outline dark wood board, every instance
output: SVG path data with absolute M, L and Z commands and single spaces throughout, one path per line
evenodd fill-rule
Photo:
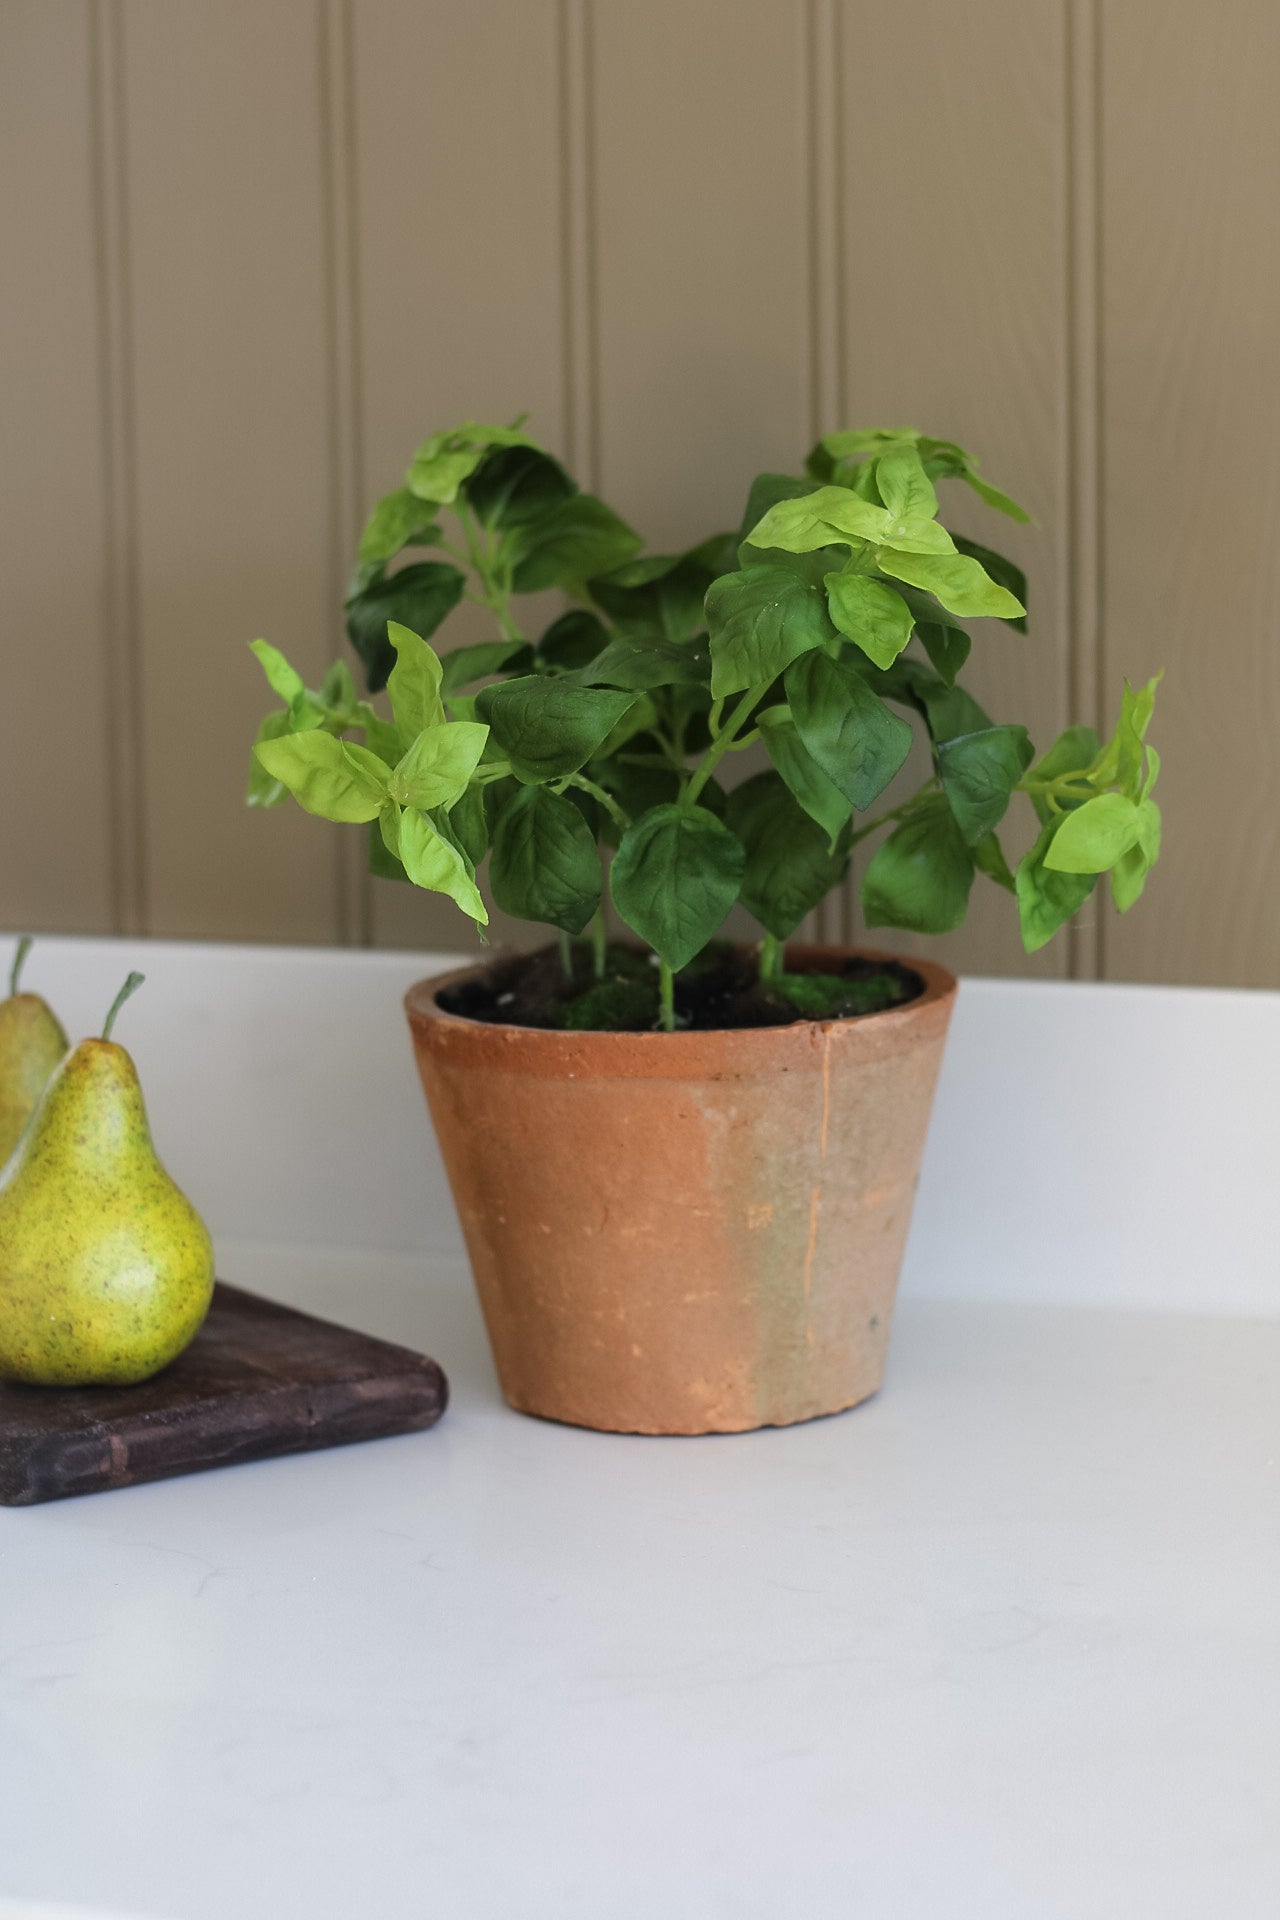
M 270 1457 L 424 1429 L 436 1423 L 448 1403 L 445 1374 L 432 1359 L 219 1283 L 204 1327 L 189 1348 L 157 1378 L 134 1387 L 34 1388 L 0 1382 L 0 1505 L 26 1505 Z

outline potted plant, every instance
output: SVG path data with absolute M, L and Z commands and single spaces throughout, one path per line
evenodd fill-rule
M 483 929 L 479 868 L 498 907 L 556 930 L 557 944 L 420 983 L 406 1001 L 421 1073 L 463 1225 L 504 1391 L 517 1408 L 597 1428 L 688 1433 L 790 1423 L 851 1405 L 877 1388 L 937 1068 L 957 983 L 936 963 L 786 943 L 809 912 L 845 878 L 854 846 L 878 838 L 860 885 L 866 924 L 935 933 L 960 925 L 976 875 L 1008 892 L 1028 950 L 1045 944 L 1108 872 L 1117 907 L 1131 907 L 1158 852 L 1157 754 L 1144 743 L 1157 685 L 1125 690 L 1112 739 L 1073 725 L 1039 757 L 1023 725 L 993 721 L 961 685 L 973 620 L 991 616 L 1025 629 L 1026 582 L 1011 562 L 943 527 L 936 485 L 954 480 L 1015 520 L 1026 517 L 958 445 L 903 429 L 831 434 L 813 450 L 804 475 L 759 475 L 739 527 L 674 555 L 644 555 L 639 537 L 522 430 L 470 424 L 428 440 L 366 525 L 347 604 L 348 633 L 368 682 L 362 695 L 341 662 L 315 691 L 264 641 L 253 644 L 280 705 L 261 725 L 249 800 L 294 799 L 323 818 L 366 827 L 374 869 L 447 894 Z M 428 639 L 464 596 L 492 612 L 497 637 L 437 655 Z M 882 798 L 906 758 L 917 725 L 930 743 L 931 773 L 918 790 L 891 804 Z M 574 602 L 536 639 L 518 623 L 518 598 L 554 586 Z M 1014 794 L 1028 794 L 1038 822 L 1030 846 L 1010 861 L 998 836 Z M 717 938 L 735 902 L 761 927 L 755 945 Z M 627 937 L 606 932 L 605 893 Z M 433 554 L 389 571 L 408 546 Z

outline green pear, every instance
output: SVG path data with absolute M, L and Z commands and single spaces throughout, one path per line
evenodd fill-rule
M 135 1064 L 110 1035 L 118 1008 L 143 977 L 132 973 L 108 1018 L 102 1038 L 86 1040 L 69 1052 L 52 1077 L 32 1121 L 0 1178 L 0 1378 L 41 1386 L 136 1384 L 162 1370 L 189 1344 L 205 1318 L 214 1286 L 212 1245 L 204 1223 L 157 1160 Z
M 0 1003 L 0 1165 L 8 1160 L 58 1063 L 68 1051 L 69 1041 L 58 1019 L 40 995 L 19 991 L 19 978 L 32 941 L 25 935 L 19 942 L 10 977 L 10 997 Z

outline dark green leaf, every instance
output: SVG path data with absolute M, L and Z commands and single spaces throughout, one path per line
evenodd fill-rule
M 513 574 L 514 591 L 526 593 L 557 585 L 575 588 L 595 576 L 611 572 L 637 553 L 642 543 L 637 535 L 601 501 L 590 494 L 575 494 L 513 534 L 520 557 Z
M 924 933 L 944 933 L 959 927 L 965 918 L 975 865 L 944 795 L 932 793 L 921 800 L 877 849 L 863 878 L 861 896 L 867 926 L 887 925 Z
M 578 684 L 640 690 L 679 684 L 706 684 L 710 676 L 710 660 L 705 642 L 681 644 L 662 639 L 623 638 L 614 639 L 587 667 L 581 668 L 574 677 Z
M 580 933 L 595 912 L 602 892 L 602 868 L 595 841 L 581 813 L 568 799 L 545 788 L 525 787 L 511 797 L 498 819 L 492 842 L 489 879 L 496 905 L 516 917 L 547 923 L 570 933 Z
M 973 860 L 978 870 L 1011 894 L 1016 893 L 1015 879 L 1008 865 L 996 834 L 992 832 L 987 834 L 970 849 Z
M 967 845 L 974 846 L 998 825 L 1007 809 L 1011 795 L 1035 754 L 1025 727 L 1006 725 L 954 737 L 938 745 L 937 759 L 943 787 Z
M 816 579 L 788 566 L 754 565 L 716 580 L 706 595 L 706 611 L 712 658 L 712 694 L 717 700 L 772 679 L 807 650 L 820 647 L 835 636 L 821 575 Z
M 610 873 L 613 902 L 622 919 L 676 972 L 685 965 L 712 939 L 737 896 L 745 865 L 744 849 L 734 835 L 705 807 L 674 804 L 657 807 L 637 820 L 624 836 Z
M 509 758 L 515 775 L 525 783 L 535 784 L 578 771 L 636 703 L 635 692 L 602 690 L 580 686 L 557 677 L 527 676 L 485 687 L 476 698 L 477 713 L 491 726 L 495 742 Z
M 404 568 L 388 579 L 381 574 L 360 594 L 346 603 L 346 626 L 351 645 L 363 663 L 368 689 L 373 693 L 385 686 L 394 662 L 394 652 L 387 638 L 387 622 L 394 621 L 428 639 L 461 599 L 465 585 L 464 574 L 454 566 L 440 562 L 421 562 Z
M 819 651 L 805 654 L 788 668 L 785 679 L 788 700 L 801 741 L 821 770 L 859 811 L 868 808 L 889 783 L 907 758 L 912 738 L 910 726 L 886 707 L 855 667 Z
M 719 536 L 684 554 L 667 556 L 647 555 L 631 561 L 604 577 L 589 581 L 590 596 L 603 608 L 621 635 L 635 637 L 659 637 L 682 644 L 703 626 L 703 598 L 715 578 L 727 568 L 722 564 L 730 536 Z M 727 565 L 733 566 L 733 549 L 729 545 Z
M 1058 872 L 1045 867 L 1045 858 L 1060 823 L 1072 815 L 1057 815 L 1043 828 L 1036 842 L 1019 863 L 1015 878 L 1020 924 L 1024 947 L 1028 953 L 1041 949 L 1086 900 L 1096 884 L 1096 875 Z
M 851 815 L 852 803 L 824 774 L 802 743 L 788 707 L 779 705 L 764 710 L 756 716 L 762 740 L 770 759 L 785 783 L 807 815 L 825 830 L 829 847 L 834 848 L 837 837 Z
M 1025 609 L 1029 605 L 1026 574 L 1014 562 L 986 547 L 957 534 L 953 536 L 955 546 L 960 553 L 978 561 L 988 575 L 1017 599 Z M 1028 630 L 1026 613 L 1020 616 L 1006 618 L 1006 623 L 1024 635 Z
M 776 772 L 760 773 L 727 794 L 724 822 L 742 844 L 746 859 L 739 897 L 748 911 L 775 937 L 786 940 L 805 917 L 843 879 L 848 867 L 848 851 L 833 852 L 821 827 L 800 808 Z
M 759 474 L 752 484 L 738 536 L 738 544 L 744 542 L 766 514 L 781 501 L 798 498 L 816 491 L 820 482 L 812 479 L 771 472 Z
M 462 687 L 501 672 L 529 672 L 533 665 L 533 649 L 524 642 L 503 640 L 478 644 L 454 650 L 441 658 L 442 675 L 441 690 L 445 695 Z
M 368 871 L 373 877 L 391 880 L 408 885 L 408 876 L 397 854 L 392 851 L 384 834 L 381 819 L 375 819 L 368 827 L 367 858 Z M 392 803 L 387 809 L 389 821 L 395 822 L 390 831 L 393 844 L 398 844 L 398 825 L 399 811 Z
M 529 525 L 578 491 L 576 483 L 551 456 L 533 446 L 499 447 L 488 453 L 462 486 L 467 502 L 483 525 L 501 531 Z
M 537 654 L 549 664 L 567 671 L 576 671 L 590 664 L 609 641 L 609 631 L 597 615 L 586 609 L 572 609 L 559 617 L 547 628 L 537 646 Z
M 485 790 L 482 786 L 473 785 L 468 787 L 449 809 L 448 817 L 454 837 L 474 869 L 484 857 L 489 845 L 489 834 L 484 804 Z
M 923 663 L 900 657 L 889 670 L 879 674 L 868 666 L 861 670 L 871 686 L 884 698 L 911 705 L 924 716 L 933 740 L 939 742 L 963 733 L 977 732 L 992 725 L 990 718 L 965 690 L 957 686 L 952 687 Z
M 968 634 L 956 626 L 923 625 L 917 628 L 918 635 L 932 665 L 948 687 L 954 687 L 957 676 L 967 660 L 972 647 Z

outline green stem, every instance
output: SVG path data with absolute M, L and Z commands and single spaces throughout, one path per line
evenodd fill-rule
M 749 689 L 743 693 L 731 717 L 719 732 L 696 769 L 681 799 L 682 804 L 692 805 L 704 788 L 723 754 L 729 750 L 753 709 L 765 695 L 771 682 L 765 682 Z
M 563 973 L 566 980 L 569 984 L 573 984 L 574 978 L 574 968 L 571 938 L 567 932 L 560 930 L 557 936 Z
M 782 975 L 784 951 L 783 945 L 776 936 L 766 932 L 760 947 L 759 964 L 759 978 L 762 983 L 775 983 Z
M 660 1012 L 659 1025 L 664 1032 L 673 1032 L 676 1026 L 674 1000 L 674 973 L 665 961 L 659 961 Z
M 849 845 L 855 845 L 885 825 L 900 818 L 914 807 L 923 795 L 938 787 L 939 782 L 936 776 L 927 781 L 912 795 L 898 806 L 883 813 L 854 832 Z
M 143 984 L 145 977 L 141 972 L 131 971 L 112 1004 L 107 1015 L 101 1038 L 105 1041 L 110 1040 L 117 1015 L 127 999 Z
M 604 789 L 583 774 L 579 773 L 567 777 L 556 790 L 563 791 L 566 786 L 574 786 L 592 796 L 609 814 L 621 833 L 625 833 L 631 825 L 630 818 Z
M 32 936 L 24 935 L 19 939 L 10 974 L 10 995 L 14 996 L 18 994 L 20 976 L 28 954 L 33 943 Z
M 590 934 L 593 958 L 593 972 L 596 982 L 603 981 L 606 972 L 607 950 L 607 934 L 604 917 L 603 906 L 599 906 L 590 921 Z

